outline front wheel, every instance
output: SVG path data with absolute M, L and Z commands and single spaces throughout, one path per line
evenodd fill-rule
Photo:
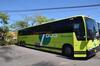
M 62 50 L 62 54 L 65 56 L 69 57 L 73 57 L 74 55 L 73 47 L 70 45 L 64 45 Z

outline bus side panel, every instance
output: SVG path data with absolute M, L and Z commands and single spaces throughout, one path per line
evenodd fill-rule
M 61 48 L 62 50 L 63 45 L 66 44 L 73 44 L 73 34 L 71 33 L 58 33 L 60 34 L 56 34 L 56 37 L 52 37 L 50 43 L 47 45 L 51 47 Z
M 86 57 L 87 56 L 86 53 L 87 45 L 89 43 L 84 40 L 79 40 L 81 41 L 77 40 L 75 33 L 73 33 L 74 37 L 74 57 Z
M 73 33 L 58 33 L 56 34 L 45 34 L 45 37 L 42 43 L 42 46 L 45 46 L 42 48 L 41 46 L 40 50 L 41 49 L 52 51 L 59 52 L 61 53 L 62 52 L 62 48 L 64 44 L 71 44 L 73 47 Z M 44 47 L 48 47 L 49 48 L 44 48 Z M 40 40 L 40 39 L 39 38 L 39 40 Z M 40 42 L 41 44 L 41 41 Z M 60 49 L 60 50 L 59 51 L 59 49 Z
M 93 49 L 95 50 L 98 46 L 99 48 L 99 40 L 97 39 L 93 39 L 95 40 L 90 40 L 88 41 L 87 50 L 89 51 Z
M 39 35 L 24 35 L 22 36 L 18 36 L 18 41 L 25 41 L 26 44 L 32 44 L 32 45 L 38 42 L 39 41 L 38 36 Z
M 71 44 L 73 46 L 73 33 L 57 33 L 57 34 L 45 34 L 45 38 L 43 39 L 42 46 L 51 47 L 51 48 L 59 48 L 59 49 L 62 49 L 63 46 L 64 44 Z M 29 44 L 32 45 L 35 44 L 36 45 L 36 44 L 40 44 L 41 43 L 41 40 L 43 35 L 41 36 L 41 35 L 27 35 L 25 36 L 25 35 L 24 36 L 18 36 L 19 41 L 25 41 L 26 44 Z M 50 48 L 43 48 L 43 49 L 50 49 L 51 50 Z M 42 48 L 42 47 L 41 47 Z M 53 49 L 52 50 L 53 50 Z

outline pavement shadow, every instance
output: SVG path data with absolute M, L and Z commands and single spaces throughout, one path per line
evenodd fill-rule
M 99 52 L 100 50 L 100 45 L 96 48 L 97 52 Z
M 0 58 L 1 58 L 8 62 L 12 60 L 14 59 L 11 57 L 12 52 L 12 48 L 10 47 L 5 47 L 7 46 L 3 47 L 0 47 Z
M 25 46 L 21 46 L 23 47 L 36 50 L 45 52 L 49 53 L 56 54 L 57 57 L 66 58 L 66 59 L 75 60 L 86 60 L 88 59 L 80 58 L 73 58 L 67 57 L 63 55 L 62 54 L 62 53 L 52 51 L 40 49 L 32 47 Z
M 56 54 L 58 58 L 59 57 L 64 58 L 72 60 L 83 60 L 81 61 L 91 59 L 91 57 L 89 58 L 82 58 L 84 57 L 77 58 L 73 58 L 67 57 L 63 55 L 62 54 L 62 53 L 52 51 L 40 49 L 32 47 L 22 46 L 23 47 L 36 50 L 45 52 L 50 53 Z M 92 57 L 94 57 L 93 55 Z
M 57 57 L 65 58 L 68 59 L 73 60 L 77 60 L 82 61 L 92 59 L 90 58 L 95 56 L 92 56 L 88 58 L 79 57 L 75 58 L 74 57 L 72 58 L 73 57 L 68 57 L 61 55 L 57 55 Z
M 59 66 L 53 63 L 54 62 L 43 61 L 35 64 L 32 64 L 32 66 Z
M 45 52 L 50 53 L 57 54 L 61 55 L 61 53 L 52 51 L 40 49 L 32 47 L 22 46 L 20 47 L 23 47 L 36 50 Z

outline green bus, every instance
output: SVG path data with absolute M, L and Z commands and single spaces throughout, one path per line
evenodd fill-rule
M 48 50 L 50 51 L 59 52 L 68 57 L 76 57 L 74 58 L 80 57 L 87 58 L 92 56 L 96 54 L 96 49 L 99 45 L 99 38 L 98 40 L 99 35 L 98 26 L 94 19 L 90 18 L 86 16 L 73 16 L 75 17 L 65 18 L 67 19 L 58 20 L 51 22 L 35 26 L 26 28 L 24 29 L 19 30 L 18 33 L 18 44 L 21 45 L 30 47 L 34 47 L 40 49 Z

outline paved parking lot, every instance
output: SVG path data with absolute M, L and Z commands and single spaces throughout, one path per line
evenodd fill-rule
M 100 66 L 100 52 L 98 52 L 96 56 L 91 58 L 92 59 L 84 60 L 72 60 L 65 57 L 61 55 L 57 54 L 49 53 L 36 50 L 34 50 L 26 48 L 13 45 L 12 46 L 4 47 L 0 47 L 0 66 Z

